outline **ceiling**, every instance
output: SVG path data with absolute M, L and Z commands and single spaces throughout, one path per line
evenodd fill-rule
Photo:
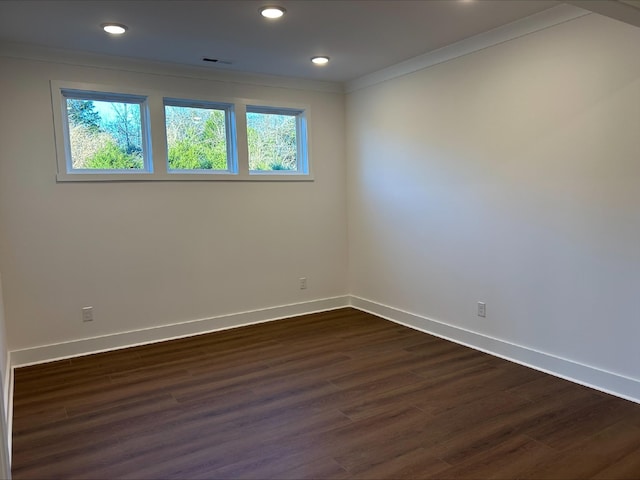
M 204 67 L 214 70 L 226 70 L 339 82 L 349 81 L 564 3 L 556 0 L 198 0 L 0 0 L 0 43 L 15 43 Z M 566 0 L 572 4 L 640 27 L 640 0 Z M 278 4 L 288 11 L 283 18 L 275 21 L 262 18 L 258 11 L 261 6 Z M 112 37 L 102 31 L 99 25 L 106 22 L 124 23 L 130 28 L 123 37 Z M 315 66 L 309 61 L 313 55 L 329 55 L 332 61 L 324 67 Z M 231 64 L 202 62 L 203 57 L 219 59 Z
M 550 0 L 312 0 L 214 0 L 206 1 L 177 0 L 81 1 L 41 0 L 1 0 L 0 5 L 0 41 L 190 65 L 205 66 L 211 68 L 330 81 L 345 82 L 555 6 L 561 2 Z M 261 6 L 274 3 L 288 10 L 282 19 L 275 21 L 262 18 L 258 11 Z M 130 30 L 123 37 L 110 37 L 99 28 L 103 22 L 125 23 Z M 315 55 L 331 56 L 331 64 L 321 67 L 312 65 L 309 58 Z M 228 61 L 231 65 L 203 63 L 203 56 Z

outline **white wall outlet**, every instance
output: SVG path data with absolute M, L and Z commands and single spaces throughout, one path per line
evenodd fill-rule
M 307 289 L 307 278 L 305 277 L 300 277 L 299 280 L 299 288 L 302 290 Z
M 478 302 L 477 305 L 477 315 L 480 317 L 486 317 L 486 303 L 482 302 Z
M 83 307 L 82 310 L 82 321 L 85 322 L 90 322 L 94 320 L 93 315 L 93 309 L 92 305 L 87 307 Z

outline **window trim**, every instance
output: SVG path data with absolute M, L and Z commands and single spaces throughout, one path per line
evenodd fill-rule
M 245 115 L 249 113 L 267 114 L 292 116 L 295 118 L 296 132 L 296 170 L 269 170 L 265 171 L 259 170 L 249 170 L 249 175 L 262 177 L 270 175 L 277 176 L 297 176 L 309 174 L 307 121 L 306 118 L 307 110 L 299 108 L 282 107 L 282 106 L 275 107 L 271 106 L 247 104 L 245 107 Z M 251 160 L 247 156 L 247 163 Z
M 154 168 L 152 144 L 150 132 L 149 96 L 144 92 L 137 90 L 125 88 L 114 88 L 109 86 L 77 82 L 70 82 L 50 81 L 51 88 L 57 167 L 57 174 L 56 178 L 58 182 L 77 181 L 101 181 L 142 180 L 151 179 L 154 174 Z M 128 170 L 112 170 L 72 169 L 68 118 L 66 98 L 92 99 L 98 101 L 119 101 L 126 100 L 129 104 L 132 99 L 144 100 L 140 105 L 144 169 Z
M 149 117 L 147 97 L 142 95 L 88 91 L 72 89 L 61 89 L 62 105 L 62 125 L 64 133 L 64 139 L 66 174 L 72 175 L 93 174 L 101 175 L 124 174 L 144 174 L 153 172 L 152 156 L 149 130 Z M 138 105 L 140 109 L 141 143 L 143 160 L 143 169 L 73 169 L 73 159 L 71 153 L 69 122 L 67 103 L 68 99 L 99 101 L 103 102 L 124 103 Z
M 215 102 L 200 100 L 194 100 L 181 98 L 163 97 L 164 133 L 164 139 L 167 140 L 166 121 L 166 107 L 169 106 L 220 110 L 224 111 L 225 119 L 225 129 L 227 160 L 227 170 L 208 170 L 202 169 L 192 170 L 178 169 L 174 170 L 169 168 L 168 145 L 165 153 L 167 174 L 172 175 L 236 175 L 238 171 L 237 140 L 235 121 L 235 103 Z
M 311 142 L 309 128 L 310 106 L 305 104 L 267 101 L 260 99 L 231 98 L 198 93 L 189 98 L 192 94 L 168 89 L 160 91 L 146 88 L 134 88 L 69 81 L 51 80 L 50 85 L 52 103 L 57 170 L 56 181 L 63 182 L 200 181 L 248 181 L 277 182 L 288 181 L 303 182 L 314 181 L 311 169 Z M 112 98 L 126 98 L 145 97 L 147 117 L 142 136 L 147 135 L 146 151 L 148 155 L 148 170 L 73 170 L 68 168 L 67 155 L 69 148 L 68 121 L 66 115 L 65 91 L 76 91 L 83 94 L 108 95 Z M 178 101 L 190 106 L 207 105 L 230 105 L 227 134 L 233 141 L 226 145 L 234 150 L 230 159 L 230 171 L 186 170 L 171 171 L 168 167 L 168 154 L 166 137 L 164 100 Z M 298 143 L 303 150 L 306 165 L 304 171 L 269 171 L 257 173 L 249 172 L 246 115 L 247 108 L 266 108 L 270 113 L 279 111 L 300 112 L 301 132 Z

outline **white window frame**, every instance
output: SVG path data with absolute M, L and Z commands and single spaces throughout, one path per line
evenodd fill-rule
M 249 174 L 253 176 L 297 176 L 309 174 L 308 147 L 306 110 L 298 108 L 288 108 L 250 104 L 252 105 L 246 105 L 246 113 L 253 113 L 291 116 L 295 118 L 296 130 L 296 170 L 249 170 Z
M 146 88 L 130 88 L 108 85 L 50 80 L 57 162 L 57 182 L 183 181 L 304 181 L 313 181 L 310 157 L 311 141 L 308 129 L 310 114 L 310 106 L 283 102 L 269 102 L 262 99 L 251 99 L 220 97 L 208 94 L 189 92 L 186 97 L 184 91 L 159 91 Z M 95 95 L 92 99 L 110 101 L 120 98 L 146 98 L 141 110 L 143 129 L 144 170 L 114 170 L 72 169 L 71 164 L 65 92 Z M 226 116 L 227 128 L 228 171 L 218 170 L 169 170 L 166 132 L 165 101 L 180 102 L 178 106 L 200 106 L 218 108 L 222 106 L 228 108 Z M 249 172 L 246 115 L 247 109 L 254 111 L 258 109 L 267 113 L 296 113 L 296 138 L 298 145 L 298 171 L 269 171 Z
M 164 125 L 164 137 L 166 143 L 166 106 L 173 106 L 180 107 L 223 110 L 225 113 L 225 128 L 227 159 L 227 170 L 207 170 L 203 169 L 191 170 L 174 170 L 169 168 L 168 157 L 168 144 L 166 152 L 166 167 L 168 175 L 234 175 L 238 173 L 237 140 L 235 121 L 234 103 L 229 103 L 215 102 L 177 98 L 163 97 L 163 113 L 165 114 Z
M 105 180 L 110 181 L 124 179 L 140 179 L 151 176 L 153 172 L 152 152 L 149 125 L 150 125 L 148 99 L 147 95 L 132 91 L 124 92 L 120 89 L 101 88 L 97 85 L 75 84 L 68 83 L 55 88 L 56 95 L 53 95 L 54 117 L 54 124 L 57 154 L 58 180 L 76 181 L 81 180 Z M 67 99 L 72 99 L 128 103 L 140 105 L 141 135 L 141 142 L 143 154 L 143 169 L 74 169 L 72 163 L 67 105 Z

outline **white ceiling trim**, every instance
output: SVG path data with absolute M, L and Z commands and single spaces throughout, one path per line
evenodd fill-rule
M 635 8 L 636 8 L 640 9 L 640 0 L 618 0 L 622 3 L 627 4 Z
M 28 44 L 8 42 L 0 42 L 0 57 L 25 59 L 58 64 L 62 64 L 142 73 L 208 80 L 220 82 L 300 90 L 339 93 L 344 93 L 343 84 L 339 82 L 316 80 L 234 71 L 223 71 L 188 65 L 146 60 L 128 57 L 124 57 L 51 48 Z
M 348 93 L 365 88 L 436 65 L 483 49 L 493 46 L 590 14 L 590 11 L 569 4 L 562 4 L 552 8 L 480 34 L 476 35 L 444 47 L 410 59 L 345 83 L 345 91 Z
M 617 1 L 605 0 L 570 0 L 569 3 L 578 7 L 587 9 L 591 11 L 635 26 L 640 27 L 640 0 L 621 0 Z

